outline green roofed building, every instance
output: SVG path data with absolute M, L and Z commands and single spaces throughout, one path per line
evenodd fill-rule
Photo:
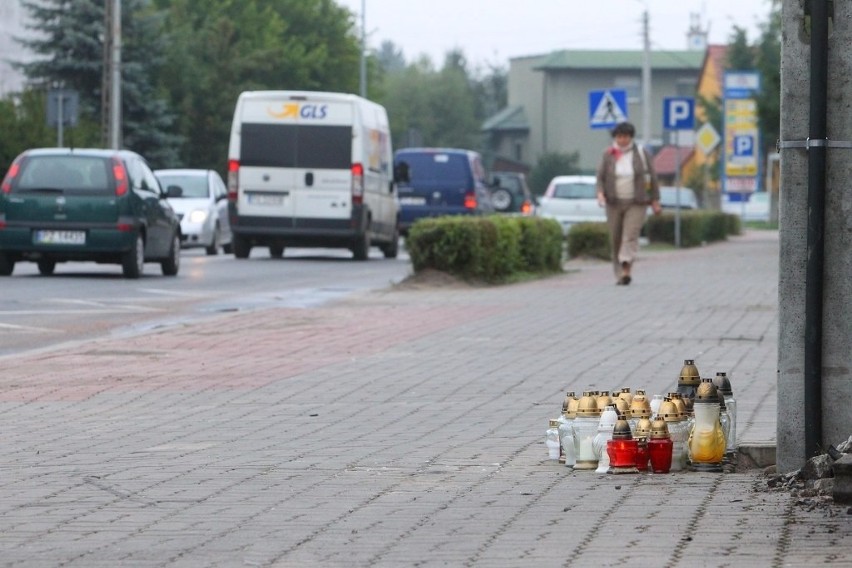
M 627 119 L 637 125 L 637 139 L 646 139 L 652 147 L 663 145 L 663 98 L 682 96 L 694 97 L 706 51 L 701 50 L 651 51 L 650 56 L 651 80 L 651 133 L 642 133 L 642 71 L 644 55 L 642 51 L 564 50 L 542 55 L 514 58 L 510 60 L 507 107 L 488 119 L 482 126 L 487 141 L 486 154 L 489 164 L 505 161 L 533 166 L 541 155 L 552 152 L 579 153 L 581 169 L 590 174 L 596 166 L 602 150 L 611 140 L 608 129 L 592 129 L 590 125 L 589 93 L 593 91 L 624 90 L 627 96 Z

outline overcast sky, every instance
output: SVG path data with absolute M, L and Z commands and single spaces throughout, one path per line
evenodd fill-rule
M 767 21 L 770 8 L 770 0 L 335 0 L 356 14 L 359 26 L 362 2 L 366 4 L 368 47 L 375 50 L 386 39 L 401 47 L 408 62 L 422 54 L 428 54 L 439 67 L 447 51 L 457 47 L 462 48 L 471 64 L 495 63 L 506 64 L 509 58 L 546 53 L 562 49 L 642 49 L 642 13 L 648 10 L 652 49 L 687 49 L 686 33 L 690 25 L 690 13 L 700 14 L 703 29 L 709 28 L 710 44 L 726 44 L 734 25 L 747 29 L 750 42 L 760 37 L 758 25 Z

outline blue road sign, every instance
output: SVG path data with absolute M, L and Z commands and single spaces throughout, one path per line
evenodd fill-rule
M 626 121 L 628 116 L 627 109 L 627 99 L 626 90 L 600 90 L 589 92 L 589 122 L 592 129 L 610 128 L 621 122 Z
M 753 136 L 745 135 L 738 135 L 733 137 L 733 155 L 737 157 L 750 157 L 754 156 L 755 145 Z
M 694 129 L 695 119 L 695 103 L 694 98 L 686 97 L 671 97 L 664 98 L 663 113 L 663 130 L 690 130 Z

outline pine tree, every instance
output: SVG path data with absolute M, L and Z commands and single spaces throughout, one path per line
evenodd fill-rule
M 34 61 L 19 65 L 31 83 L 41 88 L 60 88 L 76 90 L 79 96 L 81 120 L 96 124 L 101 123 L 103 76 L 104 72 L 105 0 L 26 0 L 21 4 L 31 15 L 31 28 L 39 32 L 35 36 L 19 42 L 40 57 Z M 122 126 L 124 146 L 143 154 L 155 167 L 174 166 L 181 138 L 171 133 L 174 117 L 165 99 L 159 96 L 153 82 L 165 48 L 158 29 L 162 19 L 151 9 L 149 0 L 122 0 Z M 93 140 L 86 140 L 87 144 L 98 144 Z

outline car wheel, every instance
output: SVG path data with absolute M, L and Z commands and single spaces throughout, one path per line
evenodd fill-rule
M 169 252 L 169 256 L 165 260 L 161 262 L 161 269 L 164 276 L 175 276 L 178 274 L 180 265 L 180 235 L 175 234 L 172 241 L 172 245 Z
M 370 246 L 371 246 L 369 233 L 366 230 L 352 249 L 354 260 L 364 261 L 368 259 Z
M 270 257 L 274 258 L 279 259 L 283 257 L 284 251 L 284 247 L 280 245 L 270 245 L 269 248 Z
M 512 194 L 506 189 L 496 189 L 491 195 L 492 202 L 495 209 L 502 212 L 509 211 L 512 205 Z
M 223 252 L 226 254 L 231 254 L 233 253 L 233 249 L 232 244 L 229 243 L 222 246 Z
M 9 258 L 9 256 L 5 253 L 0 252 L 0 276 L 10 276 L 14 269 L 15 262 Z
M 56 261 L 52 260 L 38 260 L 37 264 L 40 275 L 49 276 L 53 274 L 56 266 Z
M 397 226 L 394 231 L 391 240 L 388 244 L 383 246 L 382 251 L 385 257 L 385 258 L 392 259 L 398 257 L 399 245 L 399 231 Z
M 144 240 L 141 234 L 138 234 L 133 247 L 123 255 L 122 262 L 122 270 L 125 278 L 136 279 L 142 275 L 144 267 Z
M 218 223 L 214 229 L 210 245 L 206 249 L 206 254 L 209 256 L 217 255 L 218 253 L 220 237 L 219 236 L 220 229 Z
M 234 235 L 232 243 L 233 251 L 235 258 L 240 259 L 246 259 L 250 256 L 251 246 L 249 242 L 246 238 Z

